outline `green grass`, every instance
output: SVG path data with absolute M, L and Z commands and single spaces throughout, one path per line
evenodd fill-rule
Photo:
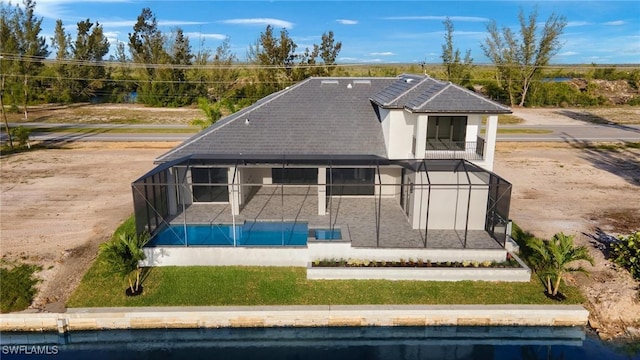
M 163 133 L 197 133 L 201 129 L 197 127 L 181 128 L 95 128 L 73 127 L 34 127 L 30 129 L 32 134 L 35 133 L 75 133 L 79 134 L 102 133 Z
M 39 280 L 33 275 L 42 269 L 38 266 L 25 264 L 8 264 L 3 262 L 0 266 L 0 278 L 2 282 L 0 288 L 0 312 L 4 313 L 23 310 L 27 308 L 31 303 L 36 292 L 35 286 Z
M 553 133 L 553 130 L 545 129 L 533 129 L 521 128 L 523 129 L 517 128 L 498 128 L 497 131 L 498 134 L 548 134 Z M 481 129 L 481 134 L 486 134 L 486 129 Z
M 499 115 L 498 116 L 498 124 L 501 125 L 511 125 L 520 124 L 525 121 L 521 118 L 510 114 L 501 114 Z M 483 117 L 482 122 L 483 125 L 486 124 L 486 117 Z
M 254 267 L 226 266 L 157 267 L 147 269 L 143 282 L 144 290 L 142 295 L 128 298 L 124 293 L 127 283 L 122 277 L 112 274 L 102 261 L 101 254 L 84 276 L 80 284 L 67 303 L 68 307 L 158 306 L 288 305 L 375 304 L 558 304 L 544 295 L 544 288 L 535 275 L 529 283 L 487 282 L 478 281 L 444 282 L 365 280 L 307 280 L 305 267 Z M 566 297 L 564 304 L 581 304 L 584 299 L 577 288 L 564 285 L 561 290 Z M 133 232 L 135 227 L 134 220 L 131 216 L 114 233 L 114 238 L 122 232 Z M 524 239 L 525 234 L 514 224 L 514 232 L 522 235 L 517 240 Z
M 148 306 L 261 305 L 392 304 L 550 304 L 557 303 L 544 296 L 542 285 L 536 280 L 526 283 L 501 283 L 472 281 L 450 282 L 397 281 L 375 280 L 307 280 L 305 267 L 242 267 L 236 266 L 214 267 L 197 266 L 189 267 L 159 267 L 150 269 L 143 284 L 144 290 L 143 295 L 131 298 L 124 296 L 126 284 L 121 278 L 108 274 L 98 259 L 67 303 L 69 307 Z M 564 303 L 580 303 L 584 300 L 577 289 L 564 287 L 563 292 L 567 298 Z

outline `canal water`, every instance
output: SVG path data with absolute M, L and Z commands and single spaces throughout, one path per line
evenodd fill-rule
M 615 347 L 602 342 L 579 327 L 456 327 L 443 326 L 435 327 L 260 328 L 119 330 L 113 331 L 75 331 L 63 336 L 53 333 L 18 333 L 4 332 L 0 338 L 1 359 L 115 359 L 119 360 L 138 359 L 266 359 L 328 359 L 335 360 L 382 359 L 386 360 L 405 359 L 505 359 L 513 360 L 554 359 L 640 359 L 640 352 L 633 353 L 627 348 Z

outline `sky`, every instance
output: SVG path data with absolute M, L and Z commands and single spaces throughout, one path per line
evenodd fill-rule
M 566 16 L 567 25 L 561 38 L 562 48 L 552 60 L 551 64 L 640 64 L 640 1 L 475 1 L 189 1 L 167 0 L 146 1 L 128 0 L 36 0 L 36 15 L 43 18 L 43 35 L 50 39 L 57 19 L 61 19 L 67 31 L 75 38 L 76 22 L 87 19 L 101 23 L 114 49 L 117 41 L 126 42 L 138 15 L 144 7 L 149 7 L 156 16 L 161 32 L 168 34 L 178 26 L 188 35 L 194 53 L 204 47 L 214 51 L 227 36 L 230 40 L 232 52 L 241 60 L 246 59 L 247 49 L 254 44 L 267 25 L 272 25 L 278 34 L 283 27 L 298 46 L 299 53 L 320 43 L 323 32 L 333 31 L 336 41 L 343 42 L 337 63 L 439 63 L 444 41 L 443 20 L 449 16 L 454 26 L 454 46 L 464 52 L 469 49 L 475 64 L 489 63 L 480 46 L 487 37 L 486 25 L 494 19 L 498 26 L 518 30 L 518 12 L 523 9 L 526 15 L 537 9 L 540 28 L 551 13 Z

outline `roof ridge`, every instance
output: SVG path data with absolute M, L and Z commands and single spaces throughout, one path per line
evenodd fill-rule
M 213 125 L 195 136 L 166 153 L 155 159 L 155 161 L 162 161 L 162 159 L 199 140 L 235 121 L 244 115 L 254 111 L 289 92 L 307 82 L 312 81 L 311 77 L 292 86 L 289 86 L 275 94 L 266 101 L 259 104 L 257 104 L 262 98 L 243 110 L 247 110 L 245 112 L 239 111 L 228 116 L 222 120 L 229 120 L 213 128 Z
M 425 76 L 422 80 L 418 81 L 415 85 L 409 88 L 405 91 L 401 93 L 401 94 L 394 98 L 390 101 L 384 104 L 383 105 L 383 106 L 387 106 L 395 102 L 405 95 L 409 93 L 410 91 L 414 89 L 420 84 L 429 79 L 432 79 L 428 76 Z
M 440 95 L 440 94 L 453 85 L 450 81 L 448 84 L 444 83 L 447 84 L 441 89 L 434 94 L 430 96 L 429 97 L 429 98 L 418 106 L 413 108 L 420 108 L 424 106 L 432 100 Z M 439 84 L 443 84 L 444 82 L 438 81 Z

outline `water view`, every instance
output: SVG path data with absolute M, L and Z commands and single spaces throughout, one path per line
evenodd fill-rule
M 55 333 L 2 333 L 1 343 L 2 359 L 40 358 L 73 359 L 214 359 L 330 359 L 334 360 L 377 359 L 393 360 L 398 359 L 563 359 L 640 359 L 640 354 L 606 344 L 579 327 L 443 327 L 434 327 L 265 328 L 150 330 L 80 331 L 61 336 Z

